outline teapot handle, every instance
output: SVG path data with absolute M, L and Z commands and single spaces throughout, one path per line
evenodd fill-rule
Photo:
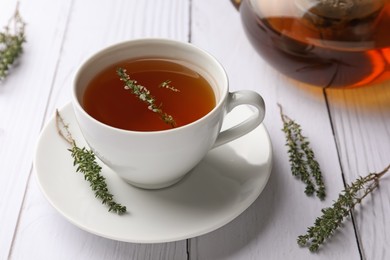
M 231 2 L 238 11 L 241 3 L 241 0 L 231 0 Z

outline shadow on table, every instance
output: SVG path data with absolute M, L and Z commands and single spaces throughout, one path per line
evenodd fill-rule
M 346 110 L 355 110 L 357 106 L 361 111 L 368 112 L 377 112 L 381 110 L 390 110 L 390 82 L 386 83 L 352 89 L 327 89 L 326 91 L 330 104 L 335 107 Z
M 263 191 L 254 203 L 244 212 L 231 222 L 215 231 L 211 233 L 192 239 L 191 238 L 189 251 L 193 259 L 234 259 L 234 255 L 255 240 L 266 234 L 266 229 L 271 229 L 275 224 L 273 221 L 277 212 L 277 207 L 281 206 L 280 197 L 276 195 L 280 189 L 280 174 L 275 174 L 275 172 L 283 172 L 277 169 L 278 162 L 274 160 L 273 164 L 275 169 L 273 169 L 267 184 Z

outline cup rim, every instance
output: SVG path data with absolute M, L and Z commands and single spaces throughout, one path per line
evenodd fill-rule
M 134 134 L 147 135 L 171 133 L 185 129 L 201 123 L 216 114 L 219 109 L 221 109 L 222 105 L 227 98 L 229 91 L 229 83 L 226 71 L 220 62 L 212 55 L 210 53 L 191 43 L 182 41 L 163 38 L 139 38 L 141 39 L 136 39 L 119 42 L 100 49 L 85 59 L 78 67 L 72 81 L 72 106 L 95 123 L 102 127 L 122 133 L 129 133 Z M 169 45 L 181 45 L 194 50 L 200 52 L 213 62 L 223 76 L 225 87 L 221 88 L 221 96 L 215 106 L 204 116 L 192 122 L 185 125 L 169 129 L 162 130 L 142 131 L 122 129 L 104 123 L 96 119 L 87 113 L 79 102 L 76 91 L 76 83 L 82 72 L 85 68 L 87 66 L 95 60 L 106 55 L 105 53 L 125 46 L 140 43 L 157 43 Z

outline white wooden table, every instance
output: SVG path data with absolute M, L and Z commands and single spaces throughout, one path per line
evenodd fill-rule
M 296 238 L 312 224 L 322 208 L 330 206 L 344 186 L 362 175 L 381 170 L 390 163 L 390 84 L 351 90 L 325 90 L 293 83 L 268 66 L 254 50 L 245 36 L 238 13 L 227 0 L 38 0 L 32 1 L 20 0 L 20 13 L 27 23 L 27 42 L 20 64 L 0 87 L 0 259 L 233 259 L 390 259 L 390 176 L 383 179 L 379 190 L 367 198 L 339 232 L 315 254 L 297 245 Z M 263 94 L 267 107 L 265 124 L 270 134 L 274 151 L 273 171 L 265 189 L 256 201 L 236 219 L 214 232 L 187 240 L 160 244 L 137 244 L 114 241 L 90 234 L 69 223 L 44 198 L 34 177 L 33 159 L 35 147 L 40 131 L 56 110 L 70 101 L 70 87 L 73 74 L 81 61 L 96 51 L 113 43 L 143 37 L 164 37 L 192 43 L 210 52 L 222 63 L 230 77 L 231 90 L 251 89 Z M 292 177 L 277 103 L 282 104 L 287 114 L 301 124 L 312 145 L 324 174 L 328 195 L 326 201 L 305 197 L 303 184 Z M 0 5 L 0 24 L 4 26 L 16 6 L 16 0 L 1 0 Z

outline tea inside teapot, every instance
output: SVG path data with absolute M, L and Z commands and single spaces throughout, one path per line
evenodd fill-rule
M 296 80 L 321 87 L 358 87 L 382 82 L 390 79 L 390 33 L 388 33 L 390 26 L 390 0 L 252 0 L 244 0 L 239 7 L 244 28 L 250 40 L 256 49 L 267 62 L 282 73 Z

